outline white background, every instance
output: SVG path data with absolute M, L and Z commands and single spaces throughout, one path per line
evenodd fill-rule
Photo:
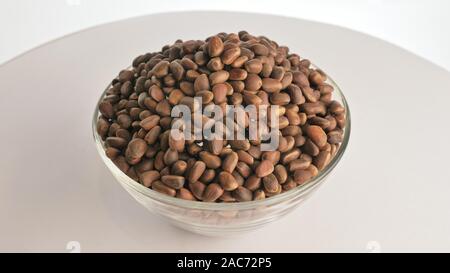
M 1 0 L 0 5 L 0 64 L 5 62 L 30 49 L 48 41 L 79 30 L 104 23 L 141 15 L 170 11 L 193 10 L 228 10 L 267 13 L 290 16 L 335 24 L 363 32 L 381 38 L 411 51 L 445 68 L 450 71 L 450 1 L 440 0 L 344 0 L 337 1 L 329 0 L 229 0 L 225 1 L 185 0 L 88 0 Z M 155 30 L 155 26 L 148 26 L 149 33 Z M 157 26 L 156 30 L 164 29 L 164 26 Z M 330 43 L 334 42 L 331 37 Z

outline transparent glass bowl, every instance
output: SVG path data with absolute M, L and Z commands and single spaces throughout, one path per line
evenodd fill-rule
M 259 228 L 285 215 L 301 204 L 324 182 L 343 156 L 349 140 L 351 124 L 349 107 L 340 89 L 334 81 L 328 76 L 327 83 L 334 86 L 333 99 L 339 101 L 346 109 L 346 120 L 343 141 L 337 152 L 331 161 L 316 177 L 304 184 L 278 195 L 263 200 L 235 203 L 209 203 L 197 201 L 190 201 L 164 195 L 148 188 L 133 180 L 120 170 L 105 154 L 104 143 L 96 130 L 96 123 L 100 114 L 97 102 L 92 123 L 93 133 L 96 146 L 101 158 L 119 183 L 142 205 L 152 212 L 166 219 L 173 224 L 183 229 L 196 233 L 209 236 L 227 236 L 234 235 Z M 108 86 L 100 98 L 99 103 L 105 95 Z

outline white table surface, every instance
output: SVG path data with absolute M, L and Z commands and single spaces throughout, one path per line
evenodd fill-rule
M 33 50 L 0 67 L 0 141 L 2 149 L 0 159 L 0 251 L 66 251 L 67 242 L 78 241 L 82 251 L 176 251 L 199 252 L 222 251 L 228 252 L 369 251 L 450 251 L 450 177 L 449 173 L 450 131 L 448 106 L 450 98 L 450 73 L 420 58 L 380 40 L 338 27 L 281 17 L 251 14 L 190 12 L 186 13 L 153 15 L 100 26 L 56 40 Z M 313 61 L 331 75 L 341 86 L 348 100 L 352 116 L 352 132 L 348 150 L 330 178 L 313 197 L 292 213 L 262 229 L 234 238 L 207 238 L 180 230 L 153 215 L 138 203 L 116 182 L 98 156 L 91 134 L 91 120 L 95 103 L 107 83 L 138 54 L 158 50 L 160 46 L 181 38 L 201 39 L 221 31 L 238 31 L 242 29 L 268 36 Z

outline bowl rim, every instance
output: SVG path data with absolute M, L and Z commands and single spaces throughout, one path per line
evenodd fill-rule
M 158 192 L 146 187 L 138 182 L 132 179 L 124 173 L 113 163 L 111 159 L 106 156 L 104 142 L 98 134 L 96 128 L 99 115 L 99 104 L 112 84 L 110 83 L 105 89 L 96 103 L 92 121 L 92 131 L 97 150 L 101 158 L 116 179 L 120 184 L 124 183 L 146 197 L 174 206 L 187 209 L 196 209 L 212 211 L 235 210 L 239 210 L 252 209 L 260 207 L 273 205 L 284 201 L 292 199 L 305 193 L 316 186 L 326 178 L 336 166 L 345 152 L 349 142 L 351 129 L 351 117 L 348 103 L 341 89 L 337 84 L 335 80 L 327 74 L 327 78 L 326 82 L 334 87 L 333 96 L 337 93 L 345 110 L 346 117 L 343 140 L 335 155 L 327 166 L 312 179 L 307 182 L 292 189 L 274 196 L 260 200 L 255 200 L 244 202 L 221 203 L 196 201 L 186 200 L 166 195 Z M 311 68 L 318 69 L 317 65 L 311 64 Z M 131 67 L 125 68 L 130 70 Z

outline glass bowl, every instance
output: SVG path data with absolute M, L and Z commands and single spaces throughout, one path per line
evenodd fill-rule
M 309 197 L 322 185 L 341 159 L 346 149 L 350 135 L 351 121 L 349 107 L 341 90 L 331 78 L 327 76 L 327 83 L 334 87 L 333 100 L 337 100 L 344 106 L 346 113 L 346 121 L 343 140 L 337 152 L 328 165 L 311 180 L 288 191 L 262 200 L 246 202 L 228 203 L 211 203 L 185 200 L 165 195 L 146 187 L 130 178 L 117 167 L 105 154 L 104 144 L 96 129 L 97 120 L 100 115 L 98 105 L 110 86 L 105 89 L 96 106 L 93 117 L 92 126 L 96 148 L 101 158 L 121 186 L 137 201 L 149 210 L 182 229 L 208 236 L 230 236 L 257 229 L 280 218 L 293 210 Z

